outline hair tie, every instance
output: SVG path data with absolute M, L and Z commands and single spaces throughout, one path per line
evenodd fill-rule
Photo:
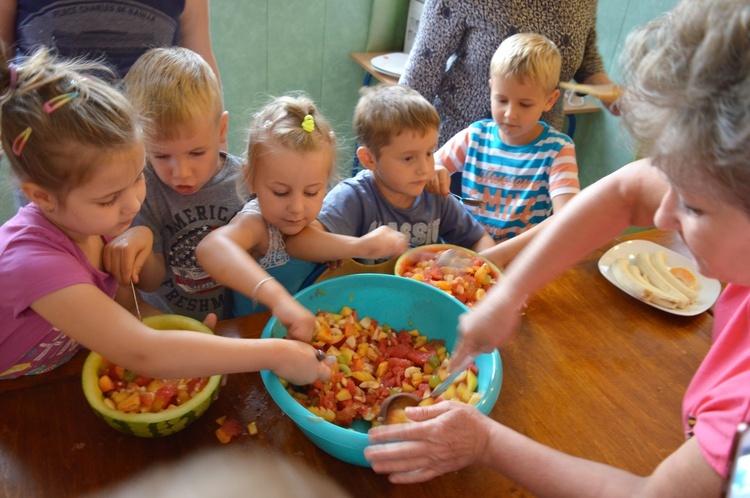
M 313 116 L 309 114 L 307 114 L 304 118 L 302 123 L 301 125 L 304 131 L 308 132 L 309 133 L 313 132 L 315 128 L 315 124 Z
M 20 133 L 15 139 L 12 145 L 11 149 L 13 153 L 16 157 L 20 157 L 23 150 L 32 132 L 31 127 L 28 127 Z
M 69 102 L 76 97 L 80 95 L 79 91 L 75 91 L 66 94 L 62 94 L 55 97 L 51 99 L 44 103 L 43 107 L 44 113 L 50 114 L 61 107 Z
M 17 68 L 15 64 L 12 63 L 8 65 L 9 71 L 9 89 L 12 91 L 16 89 L 17 81 Z

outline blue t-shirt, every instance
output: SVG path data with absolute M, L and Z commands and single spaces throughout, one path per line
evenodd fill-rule
M 379 191 L 370 170 L 365 170 L 358 173 L 355 177 L 344 180 L 334 187 L 326 196 L 318 219 L 330 232 L 340 234 L 359 237 L 385 225 L 407 235 L 411 246 L 419 246 L 437 243 L 448 243 L 470 248 L 480 239 L 485 232 L 483 228 L 456 198 L 424 192 L 416 198 L 412 206 L 407 209 L 402 209 L 388 202 Z

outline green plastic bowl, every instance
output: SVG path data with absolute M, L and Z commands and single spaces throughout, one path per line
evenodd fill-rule
M 169 435 L 181 430 L 194 421 L 203 414 L 218 395 L 222 375 L 211 376 L 203 390 L 185 404 L 157 413 L 127 413 L 109 408 L 103 403 L 104 395 L 99 387 L 98 373 L 104 358 L 95 352 L 90 352 L 84 364 L 82 374 L 82 383 L 85 396 L 95 413 L 114 429 L 130 435 L 142 437 L 157 437 Z M 150 327 L 159 330 L 186 330 L 212 334 L 211 329 L 201 322 L 188 317 L 177 315 L 158 315 L 144 318 L 143 322 Z
M 405 328 L 411 329 L 415 328 L 431 339 L 444 339 L 450 351 L 455 341 L 459 315 L 466 312 L 468 308 L 444 292 L 427 284 L 393 275 L 377 274 L 357 274 L 326 280 L 313 285 L 296 294 L 294 298 L 315 314 L 320 310 L 338 312 L 344 305 L 353 308 L 361 318 L 367 316 L 398 329 Z M 285 414 L 289 416 L 309 439 L 324 451 L 337 458 L 352 464 L 370 467 L 363 453 L 368 444 L 367 431 L 371 425 L 366 421 L 358 421 L 350 428 L 343 428 L 314 415 L 291 397 L 273 372 L 265 370 L 260 375 L 272 398 Z M 491 354 L 480 355 L 475 361 L 478 368 L 478 391 L 483 394 L 477 406 L 485 415 L 491 411 L 499 396 L 502 380 L 502 366 L 499 353 L 495 351 Z M 267 324 L 261 337 L 286 337 L 286 331 L 274 317 Z

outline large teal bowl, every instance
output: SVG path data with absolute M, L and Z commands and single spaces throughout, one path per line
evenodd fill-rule
M 356 310 L 359 317 L 369 316 L 396 329 L 415 328 L 430 338 L 445 340 L 449 351 L 454 345 L 459 315 L 468 311 L 465 306 L 444 292 L 427 284 L 393 275 L 373 274 L 357 274 L 322 281 L 298 292 L 295 296 L 298 301 L 314 313 L 320 310 L 337 312 L 345 305 Z M 290 396 L 274 373 L 270 371 L 261 371 L 261 377 L 272 398 L 277 404 L 317 446 L 338 459 L 361 466 L 369 466 L 363 452 L 368 443 L 369 422 L 357 421 L 349 430 L 330 423 L 308 411 Z M 483 394 L 477 406 L 483 413 L 488 414 L 498 399 L 502 381 L 502 366 L 499 353 L 495 350 L 492 354 L 485 354 L 476 359 L 478 370 L 478 391 Z M 268 322 L 261 337 L 286 337 L 286 330 L 274 317 Z

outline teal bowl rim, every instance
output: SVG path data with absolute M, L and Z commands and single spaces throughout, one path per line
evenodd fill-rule
M 279 408 L 294 421 L 303 433 L 321 449 L 335 457 L 347 462 L 366 467 L 371 466 L 362 453 L 369 443 L 367 434 L 350 428 L 345 428 L 329 422 L 313 414 L 292 398 L 282 385 L 278 377 L 271 370 L 261 370 L 262 380 L 271 397 Z M 476 407 L 487 416 L 497 402 L 502 385 L 502 362 L 498 350 L 482 355 L 476 358 L 481 378 L 480 385 L 487 385 L 482 397 Z M 334 281 L 341 285 L 346 280 L 360 280 L 364 278 L 375 282 L 396 279 L 399 286 L 415 286 L 432 293 L 436 293 L 448 298 L 445 303 L 453 303 L 466 312 L 468 308 L 442 291 L 428 284 L 394 275 L 384 274 L 354 274 L 319 282 L 298 292 L 294 297 L 304 305 L 307 300 L 316 296 L 321 287 L 329 286 Z M 272 316 L 262 331 L 261 338 L 272 337 L 272 332 L 278 321 Z M 334 441 L 350 437 L 351 445 L 346 447 Z M 489 368 L 490 375 L 486 380 L 482 373 Z

